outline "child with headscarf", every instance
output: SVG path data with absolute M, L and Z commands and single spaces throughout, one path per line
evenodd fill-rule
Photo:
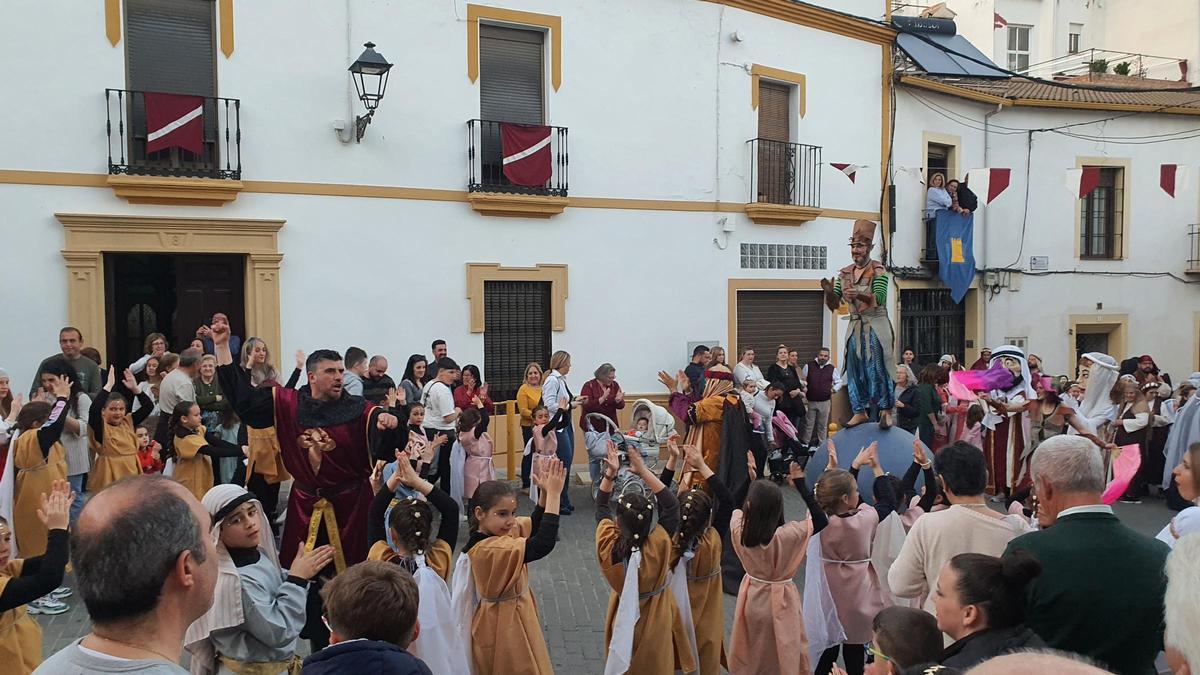
M 299 672 L 300 661 L 295 655 L 296 644 L 306 619 L 307 586 L 310 580 L 333 559 L 333 548 L 327 545 L 306 552 L 302 545 L 289 570 L 281 570 L 270 527 L 261 504 L 254 495 L 238 485 L 224 484 L 211 488 L 201 501 L 213 520 L 210 535 L 215 543 L 218 559 L 218 574 L 212 608 L 188 628 L 185 645 L 191 655 L 191 672 L 195 675 L 247 673 L 270 674 Z

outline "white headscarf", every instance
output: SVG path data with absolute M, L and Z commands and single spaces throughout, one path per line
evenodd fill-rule
M 1084 397 L 1079 407 L 1080 414 L 1086 418 L 1096 417 L 1112 406 L 1110 394 L 1119 377 L 1119 368 L 1115 359 L 1107 354 L 1092 352 L 1083 354 L 1081 358 L 1086 358 L 1093 362 L 1086 385 Z
M 231 512 L 230 505 L 236 508 L 245 502 L 257 505 L 260 533 L 258 550 L 278 568 L 279 563 L 271 528 L 261 503 L 243 487 L 233 484 L 216 485 L 205 494 L 202 504 L 213 520 L 210 535 L 216 548 L 218 563 L 218 576 L 215 587 L 213 603 L 208 612 L 190 625 L 186 633 L 184 643 L 191 656 L 190 669 L 193 675 L 212 675 L 217 672 L 216 653 L 208 637 L 213 631 L 239 626 L 245 621 L 242 600 L 241 578 L 227 548 L 220 542 L 220 530 L 223 519 Z
M 1015 392 L 1016 387 L 1009 391 L 1010 397 L 1013 393 L 1019 393 L 1024 396 L 1027 401 L 1032 401 L 1036 399 L 1036 393 L 1034 389 L 1031 374 L 1025 353 L 1021 348 L 1013 345 L 1004 345 L 994 349 L 989 364 L 989 368 L 999 360 L 1006 357 L 1015 359 L 1020 363 L 1022 381 L 1019 385 L 1021 389 Z

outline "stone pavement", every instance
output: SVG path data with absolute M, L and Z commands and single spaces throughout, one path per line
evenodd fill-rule
M 599 571 L 594 550 L 595 512 L 586 488 L 576 485 L 571 490 L 572 500 L 577 509 L 573 515 L 562 517 L 561 541 L 550 556 L 531 565 L 531 583 L 539 608 L 552 661 L 557 672 L 598 673 L 603 672 L 604 654 L 604 626 L 609 589 Z M 67 599 L 72 608 L 70 612 L 53 617 L 37 616 L 44 630 L 43 653 L 48 655 L 88 632 L 88 620 L 81 602 L 73 596 Z M 1148 499 L 1141 505 L 1116 504 L 1115 510 L 1125 523 L 1144 534 L 1154 536 L 1172 515 L 1161 500 Z M 804 505 L 797 492 L 785 488 L 787 518 L 802 518 L 805 514 Z M 735 602 L 733 597 L 725 596 L 726 628 L 728 632 Z M 520 512 L 527 515 L 532 506 L 529 500 L 521 496 Z M 802 586 L 803 566 L 796 582 Z M 67 585 L 74 585 L 73 577 L 68 574 Z M 464 526 L 459 545 L 466 539 Z M 303 644 L 302 653 L 307 655 L 307 644 Z

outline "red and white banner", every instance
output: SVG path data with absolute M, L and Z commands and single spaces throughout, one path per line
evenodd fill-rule
M 1084 198 L 1089 194 L 1099 185 L 1100 177 L 1100 167 L 1085 167 L 1081 169 L 1067 169 L 1065 176 L 1065 185 L 1068 191 L 1080 199 Z
M 529 187 L 543 187 L 552 176 L 552 160 L 550 144 L 552 130 L 548 127 L 501 123 L 500 128 L 504 175 L 514 184 Z
M 844 174 L 852 183 L 856 182 L 856 171 L 864 167 L 855 164 L 843 163 L 830 163 L 830 166 Z
M 981 168 L 968 171 L 967 184 L 977 196 L 984 200 L 985 205 L 989 204 L 1009 187 L 1011 176 L 1011 168 Z
M 147 125 L 147 152 L 155 152 L 174 147 L 183 149 L 198 155 L 203 154 L 203 119 L 204 101 L 203 97 L 149 92 L 144 95 Z
M 994 29 L 999 29 L 1004 28 L 1008 26 L 1008 22 L 999 14 L 994 12 Z
M 1164 192 L 1173 198 L 1183 189 L 1186 183 L 1188 175 L 1188 167 L 1184 165 L 1170 164 L 1162 164 L 1160 167 L 1160 186 Z

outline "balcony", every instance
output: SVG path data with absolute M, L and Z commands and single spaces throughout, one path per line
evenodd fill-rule
M 1192 224 L 1188 226 L 1188 239 L 1189 243 L 1188 248 L 1189 253 L 1185 270 L 1186 274 L 1200 275 L 1200 224 Z
M 240 99 L 204 96 L 200 114 L 203 141 L 198 152 L 172 147 L 149 152 L 145 97 L 147 92 L 112 88 L 105 90 L 109 183 L 120 197 L 135 203 L 218 206 L 233 200 L 241 189 L 240 124 Z
M 568 131 L 567 127 L 519 125 L 493 120 L 472 119 L 468 121 L 468 201 L 476 211 L 486 215 L 547 218 L 562 212 L 568 204 Z M 508 127 L 513 148 L 506 158 L 501 127 Z M 547 136 L 539 138 L 544 130 Z
M 923 219 L 924 237 L 924 246 L 922 247 L 920 259 L 921 264 L 935 274 L 939 271 L 939 261 L 936 234 L 936 219 Z
M 751 158 L 751 182 L 754 198 L 746 207 L 746 213 L 755 222 L 761 224 L 800 225 L 820 216 L 821 147 L 817 146 L 756 138 L 748 141 Z

